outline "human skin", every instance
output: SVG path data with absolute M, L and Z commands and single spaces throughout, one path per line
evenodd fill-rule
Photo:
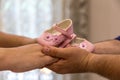
M 13 47 L 21 46 L 29 44 L 37 43 L 36 39 L 28 38 L 29 37 L 20 36 L 12 34 L 4 33 L 5 32 L 0 32 L 0 47 L 6 47 L 4 48 Z
M 47 47 L 44 47 L 42 50 L 43 53 L 45 54 L 59 59 L 60 60 L 46 67 L 56 72 L 57 73 L 63 74 L 72 73 L 83 73 L 90 72 L 99 74 L 112 80 L 120 80 L 120 63 L 119 65 L 120 59 L 120 55 L 116 55 L 116 54 L 120 54 L 120 42 L 116 40 L 109 40 L 111 41 L 100 42 L 95 44 L 95 51 L 92 53 L 82 49 L 73 47 L 63 48 L 49 47 L 51 46 Z
M 57 61 L 57 60 L 51 57 L 46 55 L 41 52 L 42 47 L 38 44 L 28 44 L 30 45 L 20 46 L 22 47 L 8 48 L 0 48 L 0 64 L 1 62 L 0 67 L 1 72 L 3 70 L 10 70 L 14 72 L 23 72 L 35 69 L 39 69 L 42 68 L 47 65 L 56 61 Z
M 41 52 L 41 48 L 40 44 L 35 43 L 37 42 L 36 39 L 26 38 L 28 37 L 21 36 L 0 32 L 0 71 L 5 70 L 10 70 L 14 72 L 23 72 L 35 69 L 39 69 L 47 65 L 56 61 L 57 60 L 49 56 L 45 55 Z
M 120 52 L 120 41 L 116 40 L 108 40 L 104 41 L 98 42 L 94 44 L 95 46 L 95 48 L 94 53 L 100 54 L 98 53 L 103 54 L 118 54 L 119 56 Z

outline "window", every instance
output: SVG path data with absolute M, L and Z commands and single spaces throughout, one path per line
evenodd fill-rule
M 44 30 L 50 27 L 52 19 L 52 0 L 2 0 L 1 3 L 2 7 L 1 5 L 1 12 L 3 24 L 4 27 L 3 30 L 8 32 L 20 35 L 24 35 L 30 37 L 36 37 L 40 35 Z
M 2 28 L 3 31 L 8 32 L 13 34 L 22 35 L 29 37 L 34 38 L 38 36 L 45 30 L 51 26 L 53 16 L 52 13 L 52 0 L 1 0 L 1 14 Z M 1 80 L 53 80 L 53 75 L 52 71 L 49 70 L 45 68 L 46 69 L 38 70 L 33 70 L 28 72 L 22 73 L 14 73 L 9 71 L 1 72 L 0 76 Z

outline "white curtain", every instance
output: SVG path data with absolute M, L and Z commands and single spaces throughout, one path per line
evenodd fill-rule
M 28 37 L 35 38 L 37 37 L 43 32 L 50 27 L 53 23 L 61 20 L 63 15 L 62 14 L 62 1 L 64 0 L 1 0 L 1 6 L 0 15 L 1 21 L 2 31 L 9 33 L 20 35 L 26 36 Z M 63 76 L 62 75 L 58 75 L 49 70 L 45 68 L 46 69 L 38 70 L 33 70 L 28 72 L 22 73 L 12 73 L 14 72 L 6 71 L 0 72 L 0 80 L 63 80 Z
M 36 37 L 40 35 L 44 30 L 50 27 L 53 15 L 52 14 L 52 6 L 53 8 L 52 4 L 52 0 L 1 0 L 1 15 L 3 23 L 3 30 L 8 32 L 16 34 L 23 35 L 30 37 Z
M 84 37 L 86 37 L 88 31 L 86 31 L 88 26 L 87 25 L 87 21 L 86 16 L 84 18 L 84 15 L 86 15 L 86 5 L 84 8 L 84 6 L 87 0 L 0 0 L 1 1 L 0 4 L 1 4 L 0 9 L 0 20 L 1 20 L 0 24 L 2 27 L 2 31 L 9 33 L 26 36 L 28 37 L 35 38 L 37 37 L 43 32 L 47 29 L 54 23 L 59 21 L 65 18 L 67 18 L 71 17 L 74 23 L 76 33 L 80 34 Z M 45 68 L 46 69 L 38 70 L 33 70 L 28 72 L 22 73 L 17 74 L 9 71 L 1 72 L 0 73 L 0 80 L 77 80 L 81 79 L 84 80 L 88 80 L 89 76 L 88 74 L 87 76 L 76 74 L 78 75 L 60 75 L 56 74 L 49 70 Z

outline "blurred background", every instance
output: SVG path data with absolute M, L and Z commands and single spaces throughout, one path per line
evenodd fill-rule
M 0 29 L 5 32 L 14 34 L 21 35 L 33 38 L 39 37 L 42 32 L 51 27 L 51 25 L 64 19 L 69 18 L 73 20 L 74 26 L 74 30 L 77 35 L 81 37 L 83 37 L 89 40 L 94 43 L 95 42 L 111 39 L 112 39 L 117 36 L 120 35 L 120 1 L 118 0 L 0 0 Z M 0 74 L 0 80 L 108 80 L 96 74 L 89 73 L 85 74 L 71 74 L 63 75 L 57 74 L 45 68 L 44 69 L 38 70 L 33 70 L 28 72 L 22 73 L 15 73 L 8 71 L 1 71 Z

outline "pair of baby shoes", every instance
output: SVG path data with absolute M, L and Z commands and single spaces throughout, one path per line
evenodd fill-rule
M 92 52 L 94 48 L 94 45 L 88 41 L 86 39 L 77 37 L 75 33 L 73 31 L 73 24 L 71 19 L 67 19 L 65 20 L 64 20 L 60 22 L 59 23 L 54 25 L 49 29 L 47 30 L 37 39 L 39 44 L 43 45 L 44 46 L 48 46 L 63 47 L 61 48 L 67 47 L 67 45 L 73 46 L 74 47 L 78 47 L 86 50 L 90 52 Z

